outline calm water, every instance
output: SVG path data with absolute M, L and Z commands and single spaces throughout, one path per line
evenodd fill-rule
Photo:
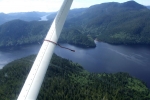
M 76 50 L 76 52 L 75 53 L 62 48 L 56 47 L 55 52 L 58 55 L 64 58 L 70 59 L 71 60 L 80 64 L 87 70 L 91 72 L 98 72 L 96 73 L 103 72 L 109 73 L 122 72 L 127 72 L 131 75 L 140 79 L 147 83 L 147 84 L 150 88 L 150 47 L 138 46 L 131 46 L 111 45 L 106 43 L 102 43 L 96 42 L 97 46 L 96 48 L 92 49 L 85 49 L 77 47 L 67 44 L 62 44 L 63 46 Z M 1 69 L 4 65 L 13 60 L 33 54 L 37 54 L 39 50 L 40 46 L 41 45 L 32 45 L 28 46 L 22 47 L 15 49 L 0 50 L 0 67 Z
M 48 21 L 47 16 L 48 16 L 50 15 L 46 15 L 42 17 L 41 18 L 39 21 Z

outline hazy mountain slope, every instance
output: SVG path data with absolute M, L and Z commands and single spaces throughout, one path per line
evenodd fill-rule
M 78 9 L 73 9 L 69 11 L 67 18 L 67 20 L 71 18 L 78 17 L 76 16 L 82 15 L 82 13 L 88 8 L 80 8 Z M 58 12 L 54 12 L 52 13 L 48 16 L 46 17 L 50 20 L 53 19 L 56 15 L 57 13 Z
M 150 6 L 147 6 L 148 9 L 150 9 Z
M 10 19 L 6 14 L 2 13 L 0 13 L 0 25 L 10 20 Z
M 21 12 L 19 13 L 7 13 L 9 14 L 0 13 L 0 25 L 6 22 L 16 19 L 18 19 L 26 21 L 35 21 L 40 20 L 40 16 L 41 18 L 42 16 L 50 14 L 51 13 L 41 12 Z
M 48 69 L 43 83 L 39 94 L 37 100 L 100 100 L 104 99 L 113 100 L 149 100 L 150 98 L 150 90 L 140 81 L 132 77 L 126 73 L 106 74 L 107 73 L 99 74 L 90 73 L 86 71 L 79 65 L 68 60 L 61 58 L 56 55 L 53 55 L 53 57 Z M 35 58 L 35 56 L 27 56 L 29 57 L 22 58 L 18 60 L 16 60 L 8 64 L 0 70 L 0 100 L 16 100 L 30 69 Z

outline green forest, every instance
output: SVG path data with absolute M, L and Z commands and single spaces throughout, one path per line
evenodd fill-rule
M 54 54 L 50 63 L 43 83 L 39 94 L 37 100 L 150 100 L 150 91 L 146 86 L 144 83 L 137 79 L 130 76 L 129 74 L 120 72 L 118 73 L 113 74 L 101 73 L 102 74 L 94 73 L 90 73 L 87 71 L 83 69 L 83 67 L 78 64 L 73 62 L 66 59 L 61 58 Z M 0 100 L 16 100 L 19 94 L 31 67 L 35 58 L 35 54 L 27 57 L 16 60 L 8 64 L 0 70 Z
M 121 3 L 112 2 L 108 3 L 105 3 L 94 5 L 88 8 L 76 9 L 71 10 L 69 13 L 60 37 L 59 40 L 60 43 L 67 43 L 72 44 L 78 46 L 90 48 L 88 47 L 96 47 L 96 43 L 95 45 L 94 41 L 96 39 L 100 41 L 109 43 L 114 44 L 119 44 L 132 45 L 137 44 L 146 45 L 150 45 L 150 10 L 146 7 L 137 3 L 134 1 L 127 1 L 129 2 Z M 54 13 L 48 16 L 49 20 L 50 21 L 30 21 L 30 22 L 19 20 L 13 20 L 0 25 L 0 47 L 18 46 L 19 45 L 38 43 L 42 43 L 56 14 L 57 13 Z
M 94 42 L 95 39 L 99 41 L 106 42 L 112 44 L 135 45 L 150 45 L 150 10 L 146 7 L 137 3 L 134 1 L 129 1 L 124 3 L 119 3 L 113 2 L 94 5 L 88 8 L 80 9 L 74 9 L 69 12 L 68 17 L 64 25 L 62 32 L 58 41 L 60 43 L 67 43 L 78 46 L 88 48 L 92 48 L 97 46 Z M 143 82 L 138 79 L 131 76 L 127 73 L 120 72 L 116 73 L 91 73 L 87 71 L 80 65 L 69 60 L 61 58 L 54 53 L 48 68 L 46 75 L 39 94 L 37 100 L 150 100 L 150 91 L 144 82 Z M 16 46 L 20 46 L 28 44 L 42 43 L 56 14 L 54 13 L 47 17 L 50 19 L 47 21 L 25 21 L 17 19 L 5 23 L 0 26 L 0 48 L 7 47 Z M 19 94 L 27 76 L 33 63 L 35 59 L 36 55 L 32 55 L 27 57 L 16 60 L 9 63 L 4 67 L 0 71 L 0 100 L 16 100 Z
M 4 24 L 0 26 L 0 47 L 18 46 L 20 45 L 31 44 L 38 43 L 42 43 L 47 33 L 52 22 L 52 20 L 50 21 L 34 21 L 28 22 L 20 20 L 12 20 L 14 21 L 7 22 Z M 79 46 L 86 47 L 96 47 L 95 42 L 94 44 L 94 39 L 92 37 L 84 35 L 79 31 L 75 29 L 71 29 L 69 30 L 63 30 L 62 35 L 60 37 L 59 42 L 62 43 L 67 43 Z

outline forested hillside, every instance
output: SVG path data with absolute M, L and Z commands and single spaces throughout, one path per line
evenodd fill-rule
M 12 21 L 6 22 L 6 23 L 0 26 L 0 47 L 18 46 L 20 45 L 29 44 L 38 43 L 42 43 L 47 33 L 52 22 L 52 20 L 46 21 L 34 21 L 28 22 L 20 20 L 14 20 Z M 79 31 L 71 29 L 67 29 L 65 32 L 65 30 L 61 33 L 66 35 L 62 35 L 59 41 L 59 42 L 63 42 L 72 44 L 84 47 L 94 47 L 96 46 L 93 39 L 89 36 L 87 36 L 83 34 Z
M 126 73 L 106 74 L 107 73 L 100 74 L 90 73 L 84 70 L 81 66 L 66 59 L 61 58 L 54 54 L 51 62 L 47 71 L 47 73 L 43 83 L 37 100 L 150 100 L 150 90 L 140 81 L 132 77 L 128 74 Z M 16 60 L 8 64 L 0 70 L 0 100 L 16 100 L 25 80 L 30 69 L 35 58 L 35 55 L 31 56 L 30 56 Z
M 150 10 L 146 7 L 137 3 L 134 1 L 127 1 L 129 2 L 121 3 L 112 2 L 108 3 L 105 3 L 94 5 L 88 8 L 76 9 L 70 11 L 59 40 L 59 42 L 63 42 L 72 44 L 84 47 L 93 47 L 97 46 L 94 43 L 94 39 L 105 42 L 115 44 L 140 44 L 149 45 L 150 43 Z M 49 17 L 48 16 L 49 20 L 48 22 L 40 21 L 42 22 L 35 21 L 29 22 L 25 22 L 20 20 L 16 20 L 8 22 L 0 26 L 0 47 L 9 46 L 13 46 L 26 44 L 35 43 L 43 41 L 43 40 L 56 13 L 52 13 Z
M 24 44 L 28 44 L 35 43 L 43 41 L 44 38 L 50 26 L 50 23 L 52 22 L 45 22 L 39 21 L 41 22 L 35 21 L 28 22 L 19 20 L 12 20 L 14 21 L 7 22 L 4 24 L 0 26 L 0 46 L 2 47 L 11 46 L 15 46 Z
M 75 17 L 71 19 L 66 22 L 68 24 L 67 26 L 71 28 L 75 28 L 79 30 L 84 34 L 92 36 L 94 39 L 95 37 L 97 38 L 101 41 L 117 44 L 150 44 L 150 10 L 148 9 L 144 6 L 139 4 L 134 1 L 127 1 L 129 2 L 121 3 L 112 2 L 110 3 L 106 3 L 95 5 L 90 7 L 82 13 L 82 15 Z M 72 23 L 74 19 L 75 21 L 76 22 Z

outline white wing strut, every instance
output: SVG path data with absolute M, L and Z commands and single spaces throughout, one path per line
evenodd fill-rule
M 57 15 L 53 22 L 49 31 L 45 39 L 48 40 L 50 41 L 45 41 L 44 41 L 41 48 L 39 52 L 31 69 L 29 74 L 21 91 L 19 95 L 17 100 L 36 100 L 37 97 L 43 81 L 45 75 L 50 61 L 54 50 L 55 44 L 51 42 L 48 42 L 51 41 L 57 43 L 57 41 L 59 37 L 63 26 L 68 13 L 70 9 L 71 3 L 72 5 L 73 0 L 64 0 L 64 1 L 60 9 L 60 10 Z

